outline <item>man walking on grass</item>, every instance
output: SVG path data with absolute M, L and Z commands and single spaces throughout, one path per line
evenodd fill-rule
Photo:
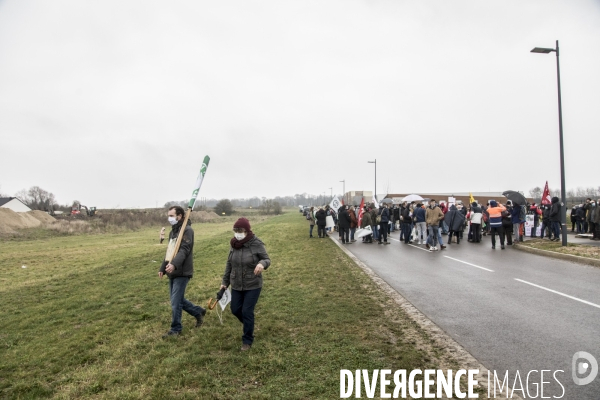
M 164 274 L 168 276 L 169 280 L 170 299 L 172 311 L 172 316 L 171 329 L 162 337 L 176 336 L 181 334 L 182 330 L 182 311 L 185 311 L 196 318 L 196 327 L 200 327 L 203 322 L 203 318 L 207 310 L 195 305 L 185 298 L 185 293 L 186 287 L 193 274 L 193 255 L 194 233 L 191 227 L 191 221 L 187 220 L 187 226 L 183 228 L 183 236 L 180 247 L 177 253 L 170 262 L 164 261 L 161 266 L 158 273 L 159 278 L 163 278 Z M 174 206 L 168 209 L 168 221 L 172 225 L 172 229 L 169 235 L 169 241 L 177 238 L 182 228 L 184 217 L 184 211 L 182 207 L 178 206 Z

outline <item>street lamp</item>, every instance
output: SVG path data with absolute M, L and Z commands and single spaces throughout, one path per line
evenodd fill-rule
M 374 163 L 375 165 L 375 186 L 374 197 L 376 200 L 376 193 L 377 195 L 376 190 L 376 159 L 373 161 L 368 161 L 368 163 Z
M 547 54 L 552 52 L 556 52 L 557 74 L 558 98 L 559 128 L 560 154 L 561 182 L 561 224 L 562 246 L 567 246 L 567 237 L 566 214 L 566 195 L 565 180 L 564 157 L 563 132 L 562 117 L 561 89 L 560 80 L 559 53 L 559 43 L 556 39 L 556 48 L 542 48 L 536 47 L 530 51 L 533 53 L 540 53 Z
M 347 203 L 347 199 L 345 199 L 346 195 L 345 188 L 345 179 L 341 181 L 338 181 L 343 183 L 343 197 L 345 201 L 345 203 Z

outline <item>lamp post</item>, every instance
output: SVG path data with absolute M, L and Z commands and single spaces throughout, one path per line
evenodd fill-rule
M 562 117 L 561 87 L 560 80 L 559 53 L 559 43 L 556 39 L 556 48 L 542 48 L 536 47 L 530 51 L 533 53 L 540 53 L 547 54 L 552 52 L 556 52 L 557 74 L 558 98 L 559 130 L 560 152 L 561 183 L 561 209 L 560 213 L 561 217 L 561 224 L 562 246 L 567 246 L 567 237 L 566 214 L 566 193 L 565 180 L 564 157 L 563 132 Z
M 376 159 L 373 161 L 368 161 L 368 163 L 374 163 L 375 165 L 375 182 L 374 195 L 375 200 L 376 198 L 376 193 L 377 195 L 376 190 Z
M 347 202 L 345 188 L 345 179 L 341 181 L 339 181 L 343 183 L 343 198 L 345 201 L 346 204 Z
M 330 197 L 333 198 L 332 191 L 332 187 L 328 188 L 330 189 Z

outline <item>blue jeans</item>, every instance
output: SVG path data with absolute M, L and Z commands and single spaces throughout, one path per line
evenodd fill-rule
M 242 340 L 243 344 L 252 344 L 254 339 L 254 310 L 260 295 L 261 288 L 244 291 L 231 290 L 231 301 L 230 305 L 232 314 L 236 316 L 239 321 L 243 323 L 243 333 Z
M 402 226 L 402 231 L 404 242 L 405 243 L 409 243 L 410 241 L 412 228 L 410 223 L 403 223 Z
M 310 225 L 309 236 L 312 237 L 313 235 L 313 233 L 314 225 Z
M 201 307 L 195 305 L 186 299 L 185 298 L 185 290 L 190 278 L 188 277 L 177 277 L 169 280 L 170 298 L 172 310 L 172 316 L 171 331 L 176 332 L 182 332 L 182 326 L 181 322 L 182 316 L 182 309 L 194 317 L 198 316 L 205 310 Z
M 356 228 L 350 228 L 350 239 L 351 241 L 355 240 L 354 234 L 355 235 Z
M 431 225 L 428 228 L 429 235 L 428 238 L 428 243 L 431 242 L 431 245 L 435 247 L 436 245 L 437 247 L 437 242 L 440 241 L 441 243 L 441 239 L 439 226 L 435 226 Z
M 556 239 L 559 239 L 560 237 L 561 227 L 561 223 L 557 221 L 552 221 L 552 229 L 554 233 Z
M 378 225 L 373 225 L 372 228 L 373 233 L 373 237 L 375 240 L 379 240 L 379 232 Z

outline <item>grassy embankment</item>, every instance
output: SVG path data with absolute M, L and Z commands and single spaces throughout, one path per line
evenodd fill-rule
M 560 253 L 595 259 L 600 259 L 600 247 L 591 245 L 582 244 L 568 243 L 566 247 L 563 247 L 561 241 L 552 241 L 540 239 L 534 239 L 519 243 L 519 246 L 525 246 L 538 249 Z
M 171 323 L 167 280 L 158 280 L 156 271 L 166 247 L 158 244 L 156 228 L 124 233 L 72 236 L 24 235 L 25 239 L 5 242 L 0 246 L 0 295 L 3 305 L 0 312 L 0 398 L 162 398 L 218 399 L 253 398 L 294 399 L 339 398 L 339 369 L 406 369 L 436 367 L 433 351 L 418 350 L 414 343 L 427 340 L 427 336 L 385 297 L 365 275 L 330 240 L 308 239 L 306 220 L 299 213 L 293 212 L 254 224 L 253 229 L 266 244 L 273 266 L 266 272 L 265 285 L 257 309 L 256 343 L 249 352 L 240 353 L 241 324 L 226 310 L 222 326 L 214 311 L 209 311 L 202 329 L 193 329 L 194 318 L 184 313 L 184 332 L 180 338 L 161 339 Z M 188 286 L 187 298 L 202 305 L 217 291 L 228 250 L 232 223 L 230 219 L 222 223 L 196 224 L 195 275 Z

